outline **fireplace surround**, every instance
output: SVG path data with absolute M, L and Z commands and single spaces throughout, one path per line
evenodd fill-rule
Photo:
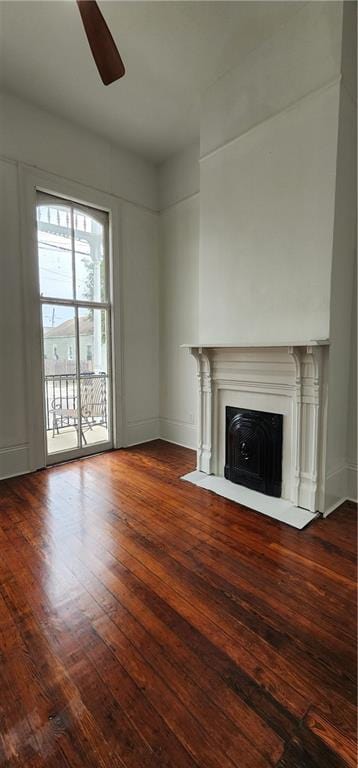
M 280 416 L 282 420 L 282 460 L 281 497 L 296 506 L 314 512 L 324 510 L 324 478 L 326 418 L 328 341 L 310 341 L 290 344 L 284 343 L 269 345 L 185 345 L 197 361 L 198 411 L 197 470 L 210 475 L 225 476 L 226 453 L 226 408 L 251 410 Z

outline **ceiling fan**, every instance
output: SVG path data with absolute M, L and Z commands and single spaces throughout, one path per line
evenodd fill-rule
M 122 77 L 125 73 L 125 68 L 122 60 L 106 22 L 95 0 L 76 0 L 89 44 L 98 70 L 104 85 L 108 85 Z

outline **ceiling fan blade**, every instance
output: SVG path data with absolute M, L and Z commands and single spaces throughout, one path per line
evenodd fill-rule
M 122 77 L 125 73 L 125 68 L 110 31 L 102 14 L 97 4 L 94 0 L 77 0 L 77 3 L 88 41 L 100 75 L 104 84 L 108 85 Z

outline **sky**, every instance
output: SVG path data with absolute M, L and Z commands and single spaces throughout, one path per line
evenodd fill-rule
M 67 299 L 73 299 L 72 253 L 71 246 L 71 236 L 69 208 L 40 205 L 38 209 L 38 248 L 39 270 L 40 294 L 44 297 L 49 297 Z M 75 226 L 79 227 L 75 235 L 75 261 L 76 283 L 76 298 L 79 300 L 88 298 L 88 279 L 91 262 L 89 241 L 84 238 L 83 230 L 89 231 L 95 227 L 99 233 L 102 229 L 101 244 L 101 251 L 103 255 L 103 227 L 91 218 L 81 213 L 75 219 Z M 51 327 L 56 326 L 73 317 L 73 308 L 44 304 L 43 309 L 43 327 Z M 48 224 L 47 228 L 58 231 L 45 231 Z

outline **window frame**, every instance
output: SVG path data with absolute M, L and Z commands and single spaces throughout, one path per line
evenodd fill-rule
M 37 237 L 36 214 L 37 194 L 42 192 L 58 199 L 59 203 L 73 203 L 78 207 L 82 206 L 107 213 L 109 218 L 109 299 L 112 306 L 111 329 L 113 433 L 113 448 L 120 448 L 126 444 L 125 424 L 126 420 L 124 365 L 123 299 L 123 278 L 121 220 L 123 203 L 120 198 L 87 184 L 65 178 L 38 168 L 20 163 L 18 167 L 20 218 L 20 242 L 22 258 L 23 282 L 23 324 L 25 367 L 27 385 L 25 396 L 27 431 L 27 471 L 34 471 L 46 465 L 44 390 L 43 381 L 41 312 L 37 247 Z M 67 458 L 61 454 L 62 461 Z
M 109 218 L 107 213 L 82 204 L 78 205 L 76 201 L 60 199 L 55 196 L 41 192 L 36 192 L 36 217 L 37 239 L 38 243 L 39 222 L 37 216 L 37 209 L 42 206 L 61 206 L 70 210 L 70 229 L 72 273 L 73 299 L 67 299 L 45 295 L 39 291 L 39 299 L 41 310 L 44 305 L 68 307 L 74 308 L 76 377 L 77 399 L 77 446 L 72 449 L 49 453 L 46 433 L 45 435 L 46 465 L 53 464 L 64 460 L 64 456 L 72 458 L 79 457 L 89 452 L 83 440 L 81 390 L 81 375 L 79 313 L 81 309 L 95 309 L 104 310 L 107 314 L 107 337 L 106 341 L 107 353 L 107 379 L 108 395 L 107 399 L 108 417 L 108 439 L 99 443 L 92 444 L 90 454 L 113 447 L 113 430 L 112 426 L 113 414 L 112 397 L 113 399 L 111 340 L 111 310 L 109 276 Z M 81 299 L 76 298 L 76 284 L 75 213 L 78 209 L 82 211 L 84 215 L 88 216 L 101 223 L 103 230 L 105 277 L 104 281 L 106 301 L 101 302 Z M 46 378 L 44 363 L 42 361 L 43 375 L 43 383 Z M 37 253 L 39 280 L 40 288 L 40 267 Z

